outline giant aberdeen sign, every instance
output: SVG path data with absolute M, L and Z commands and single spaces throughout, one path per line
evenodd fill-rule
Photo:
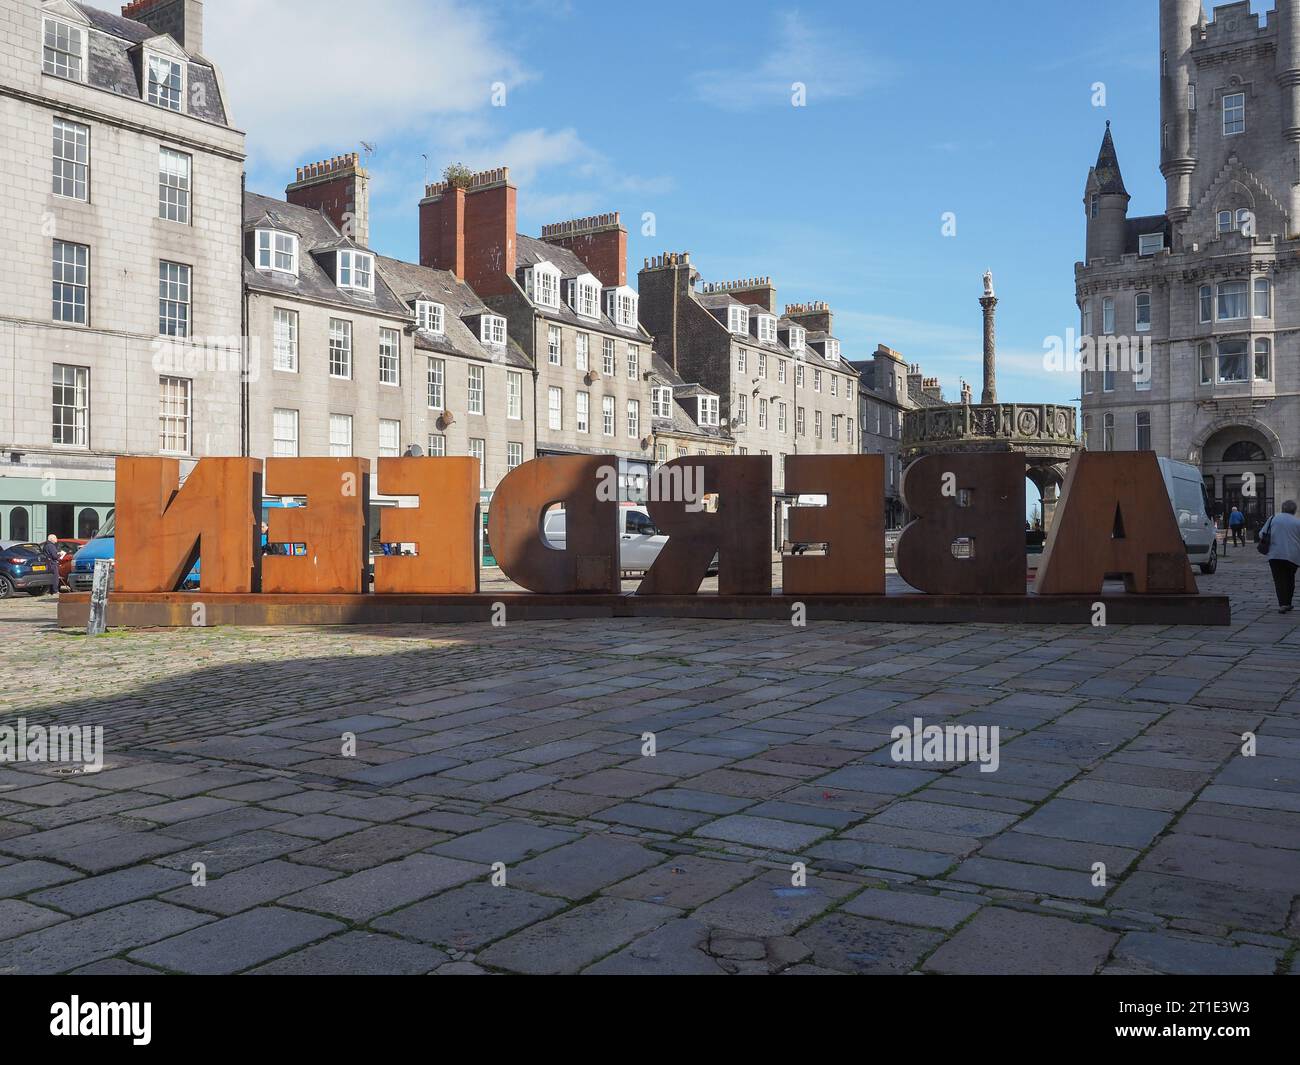
M 284 624 L 646 616 L 885 621 L 1227 624 L 1227 598 L 1199 595 L 1155 457 L 1149 452 L 1079 454 L 1072 462 L 1033 588 L 1026 588 L 1024 455 L 1014 454 L 932 454 L 907 469 L 902 491 L 913 517 L 894 552 L 899 575 L 915 592 L 886 595 L 882 456 L 789 456 L 784 491 L 791 497 L 821 497 L 824 504 L 791 508 L 789 541 L 823 546 L 823 550 L 782 557 L 779 595 L 773 589 L 771 458 L 764 456 L 682 457 L 656 470 L 657 484 L 694 486 L 691 492 L 652 492 L 648 512 L 668 541 L 633 593 L 621 591 L 619 503 L 607 484 L 615 457 L 545 457 L 522 464 L 502 480 L 491 503 L 488 526 L 492 550 L 504 574 L 526 593 L 480 592 L 478 465 L 474 458 L 380 458 L 377 483 L 386 495 L 412 498 L 418 505 L 384 510 L 378 531 L 369 529 L 371 464 L 362 458 L 202 458 L 180 488 L 178 461 L 164 458 L 119 458 L 116 485 L 116 575 L 108 622 L 123 625 Z M 300 545 L 284 554 L 262 554 L 263 496 L 300 498 L 303 505 L 267 511 L 270 543 Z M 543 535 L 544 516 L 556 504 L 565 508 L 566 539 L 560 549 Z M 414 554 L 375 556 L 372 592 L 368 578 L 372 532 L 380 542 L 414 544 Z M 87 596 L 67 596 L 59 611 L 62 625 L 85 624 Z M 199 592 L 178 591 L 197 559 L 202 566 Z M 699 592 L 716 556 L 718 591 Z M 1123 580 L 1123 594 L 1106 594 L 1105 581 Z

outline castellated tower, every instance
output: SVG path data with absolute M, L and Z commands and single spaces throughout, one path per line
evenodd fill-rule
M 1159 0 L 1158 64 L 1160 172 L 1165 182 L 1165 202 L 1159 213 L 1132 214 L 1109 121 L 1096 163 L 1089 171 L 1085 191 L 1085 260 L 1075 267 L 1081 350 L 1089 359 L 1079 367 L 1084 442 L 1092 450 L 1147 450 L 1198 466 L 1215 515 L 1239 506 L 1255 529 L 1286 500 L 1300 498 L 1300 0 L 1274 0 L 1273 11 L 1252 11 L 1249 0 L 1221 3 L 1207 14 L 1200 0 Z M 1110 114 L 1117 134 L 1133 136 L 1122 110 Z

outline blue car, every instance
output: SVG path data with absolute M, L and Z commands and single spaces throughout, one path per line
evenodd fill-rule
M 43 595 L 56 590 L 58 577 L 57 566 L 52 566 L 41 551 L 40 545 L 33 543 L 19 543 L 0 549 L 0 600 L 8 598 L 16 592 L 21 591 L 33 596 Z
M 113 563 L 115 551 L 114 529 L 115 525 L 114 517 L 110 516 L 97 535 L 80 549 L 75 556 L 68 580 L 69 588 L 75 592 L 89 592 L 93 584 L 94 567 L 96 560 L 105 559 Z M 200 586 L 201 559 L 195 563 L 182 585 L 183 590 L 197 590 Z M 297 502 L 268 499 L 263 501 L 262 514 L 264 520 L 269 510 L 297 506 Z M 305 554 L 305 545 L 294 545 L 293 554 Z

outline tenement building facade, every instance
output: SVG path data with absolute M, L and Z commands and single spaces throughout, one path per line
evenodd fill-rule
M 91 535 L 106 521 L 113 507 L 114 455 L 165 455 L 181 458 L 184 471 L 202 454 L 239 454 L 244 359 L 241 342 L 240 203 L 245 137 L 230 124 L 222 78 L 203 52 L 202 4 L 197 0 L 135 0 L 118 16 L 68 0 L 5 0 L 0 38 L 0 127 L 5 131 L 0 170 L 6 193 L 2 214 L 9 258 L 0 283 L 0 540 Z
M 1253 14 L 1247 1 L 1219 6 L 1208 20 L 1199 0 L 1160 0 L 1161 170 L 1167 188 L 1164 213 L 1134 218 L 1109 127 L 1085 189 L 1086 260 L 1075 267 L 1084 352 L 1095 352 L 1081 374 L 1085 445 L 1094 449 L 1153 449 L 1161 455 L 1198 464 L 1215 508 L 1238 506 L 1257 519 L 1300 493 L 1300 150 L 1300 0 L 1279 0 L 1267 15 Z
M 250 192 L 245 198 L 244 264 L 251 359 L 246 452 L 256 457 L 357 456 L 372 459 L 415 454 L 472 456 L 479 459 L 481 489 L 486 500 L 507 471 L 533 455 L 532 369 L 519 347 L 507 337 L 506 322 L 451 273 L 379 255 L 370 247 L 368 177 L 355 152 L 299 168 L 282 201 Z M 371 489 L 378 503 L 394 503 L 379 476 Z
M 516 232 L 516 191 L 507 166 L 431 184 L 420 204 L 420 264 L 442 270 L 467 283 L 491 310 L 505 331 L 500 339 L 517 344 L 533 370 L 531 425 L 535 425 L 537 455 L 590 454 L 617 455 L 624 486 L 648 475 L 654 459 L 652 337 L 640 326 L 637 294 L 626 279 L 626 232 L 615 213 L 544 226 L 540 239 Z
M 841 355 L 839 340 L 833 336 L 831 310 L 823 303 L 791 305 L 778 312 L 775 288 L 768 277 L 702 284 L 688 253 L 666 253 L 647 260 L 638 277 L 641 322 L 655 336 L 657 353 L 682 380 L 717 398 L 718 425 L 734 439 L 734 453 L 772 456 L 774 491 L 784 493 L 784 461 L 790 454 L 851 453 L 857 452 L 857 374 Z

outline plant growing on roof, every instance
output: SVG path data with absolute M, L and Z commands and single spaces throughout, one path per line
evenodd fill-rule
M 443 173 L 443 177 L 449 187 L 467 189 L 471 184 L 473 173 L 470 169 L 462 164 L 455 163 L 447 166 Z

